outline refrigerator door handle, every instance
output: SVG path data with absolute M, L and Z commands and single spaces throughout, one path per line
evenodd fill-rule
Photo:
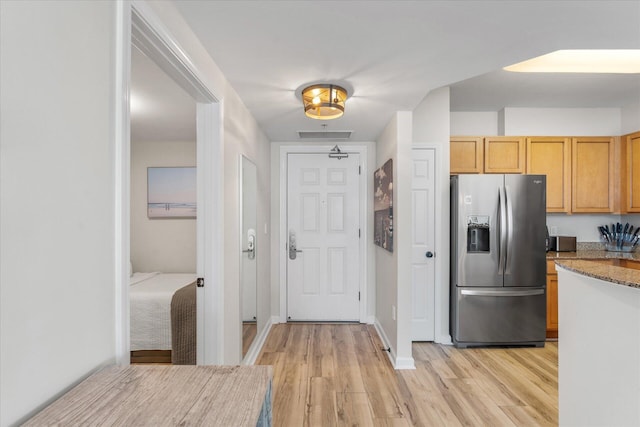
M 506 255 L 507 235 L 505 230 L 507 221 L 506 204 L 506 196 L 504 192 L 504 187 L 498 187 L 499 195 L 499 204 L 498 208 L 499 214 L 499 221 L 500 225 L 498 230 L 500 243 L 499 246 L 499 252 L 498 256 L 499 260 L 498 269 L 498 275 L 504 274 Z
M 505 193 L 506 207 L 507 227 L 507 231 L 506 248 L 504 256 L 505 262 L 505 274 L 510 274 L 511 258 L 509 252 L 513 242 L 513 231 L 514 227 L 513 220 L 513 207 L 511 201 L 511 197 L 510 190 L 509 186 L 505 185 L 504 189 Z
M 544 288 L 537 288 L 539 289 L 523 290 L 509 290 L 509 291 L 497 289 L 495 290 L 475 290 L 465 289 L 461 290 L 461 295 L 478 296 L 482 296 L 515 297 L 540 295 L 544 294 Z

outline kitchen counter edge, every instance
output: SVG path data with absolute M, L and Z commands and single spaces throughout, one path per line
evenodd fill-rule
M 616 260 L 627 260 L 640 262 L 640 253 L 636 252 L 620 252 L 601 250 L 580 250 L 573 252 L 547 252 L 547 260 L 553 261 L 567 269 L 584 275 L 617 284 L 631 287 L 640 288 L 640 271 L 622 267 L 590 262 L 589 261 L 605 260 L 609 259 Z

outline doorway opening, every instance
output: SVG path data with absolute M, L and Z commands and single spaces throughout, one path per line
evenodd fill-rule
M 152 10 L 146 5 L 118 2 L 118 25 L 115 118 L 116 138 L 115 149 L 115 183 L 116 227 L 115 246 L 116 263 L 116 360 L 119 365 L 129 364 L 130 350 L 129 263 L 131 258 L 130 237 L 130 217 L 131 213 L 130 196 L 131 179 L 129 90 L 131 83 L 131 50 L 133 44 L 179 85 L 188 94 L 196 101 L 196 183 L 197 222 L 196 229 L 196 274 L 206 286 L 197 288 L 196 295 L 197 317 L 196 322 L 197 364 L 213 364 L 222 362 L 222 318 L 224 302 L 222 292 L 222 242 L 215 238 L 217 230 L 222 229 L 222 166 L 221 111 L 217 95 L 199 78 L 200 72 Z

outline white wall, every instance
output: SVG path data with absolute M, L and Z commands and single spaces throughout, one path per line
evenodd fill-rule
M 450 112 L 450 134 L 458 136 L 470 136 L 474 135 L 485 136 L 498 136 L 498 112 L 491 111 L 489 112 Z
M 504 135 L 555 136 L 559 135 L 578 136 L 615 136 L 621 134 L 621 110 L 617 108 L 504 108 Z
M 134 271 L 139 272 L 196 273 L 196 220 L 175 218 L 169 219 L 149 219 L 147 215 L 147 167 L 157 167 L 196 166 L 196 141 L 185 142 L 165 141 L 150 142 L 146 141 L 132 141 L 131 146 L 131 257 Z
M 498 112 L 451 112 L 451 135 L 491 135 L 556 136 L 560 135 L 575 136 L 589 136 L 620 135 L 627 132 L 622 132 L 623 112 L 630 117 L 624 123 L 633 123 L 632 117 L 639 107 L 630 106 L 626 109 L 614 108 L 506 108 Z M 640 117 L 635 117 L 636 126 L 640 126 Z M 633 125 L 627 125 L 633 129 Z
M 640 98 L 637 103 L 626 106 L 621 109 L 621 134 L 627 134 L 636 132 L 640 130 Z
M 437 146 L 436 171 L 435 241 L 436 249 L 434 247 L 436 268 L 435 275 L 435 341 L 441 343 L 451 343 L 449 328 L 449 243 L 450 182 L 449 175 L 450 162 L 449 131 L 451 127 L 449 110 L 450 106 L 450 89 L 446 87 L 431 91 L 413 112 L 413 144 L 420 144 L 428 143 Z
M 0 6 L 0 84 L 2 88 L 0 123 L 0 200 L 0 420 L 1 426 L 17 423 L 100 366 L 115 361 L 115 316 L 114 205 L 115 195 L 113 165 L 113 55 L 115 2 L 2 2 Z
M 576 242 L 596 242 L 600 241 L 599 233 L 596 226 L 598 226 L 622 221 L 620 215 L 592 214 L 572 214 L 572 215 L 548 213 L 546 222 L 551 235 L 572 236 L 576 236 Z
M 242 336 L 240 280 L 240 256 L 242 249 L 240 245 L 241 222 L 239 178 L 241 174 L 240 167 L 240 158 L 243 154 L 257 166 L 257 243 L 256 249 L 257 271 L 257 323 L 259 335 L 270 320 L 271 313 L 270 298 L 270 266 L 271 258 L 269 249 L 271 236 L 270 227 L 270 203 L 271 199 L 269 142 L 233 89 L 229 86 L 225 92 L 225 116 L 224 120 L 225 136 L 225 179 L 224 207 L 225 225 L 224 235 L 225 243 L 225 324 L 229 324 L 224 330 L 229 331 L 225 336 L 225 363 L 238 363 L 242 358 Z
M 243 154 L 256 164 L 258 172 L 258 229 L 257 245 L 258 275 L 258 335 L 260 335 L 270 319 L 271 307 L 269 278 L 270 274 L 270 253 L 269 249 L 270 231 L 264 232 L 264 224 L 270 224 L 270 195 L 269 180 L 270 174 L 269 151 L 269 142 L 249 112 L 194 33 L 186 23 L 173 3 L 153 1 L 147 3 L 161 20 L 163 25 L 170 31 L 197 68 L 202 72 L 201 79 L 221 97 L 224 121 L 221 131 L 224 144 L 224 204 L 223 208 L 224 228 L 217 231 L 219 238 L 224 240 L 223 280 L 224 310 L 222 325 L 217 325 L 223 335 L 222 362 L 226 364 L 235 364 L 241 361 L 241 341 L 240 260 L 239 162 L 239 156 Z
M 392 319 L 392 310 L 398 308 L 398 252 L 397 247 L 400 240 L 396 231 L 399 225 L 398 212 L 398 183 L 397 179 L 399 166 L 397 153 L 398 149 L 398 130 L 399 112 L 391 120 L 376 141 L 376 164 L 371 168 L 372 172 L 391 159 L 393 164 L 393 174 L 394 190 L 393 195 L 394 217 L 394 252 L 390 252 L 382 248 L 375 246 L 374 250 L 375 254 L 376 306 L 375 316 L 378 326 L 383 332 L 387 339 L 393 355 L 397 355 L 398 341 L 398 326 L 397 319 Z

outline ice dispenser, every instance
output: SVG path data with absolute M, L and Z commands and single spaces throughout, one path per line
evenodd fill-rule
M 489 216 L 469 216 L 467 223 L 467 252 L 490 252 L 490 239 Z

